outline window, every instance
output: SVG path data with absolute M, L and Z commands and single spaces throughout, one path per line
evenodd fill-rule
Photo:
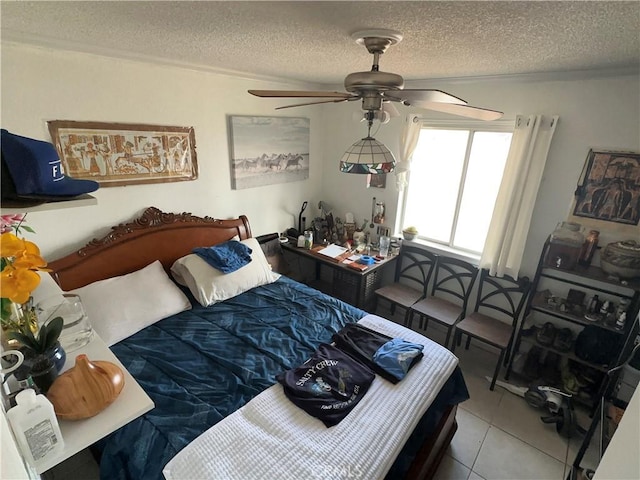
M 484 245 L 501 181 L 511 140 L 513 125 L 504 123 L 487 127 L 485 123 L 477 125 L 473 122 L 461 122 L 454 125 L 423 125 L 413 157 L 409 181 L 404 200 L 402 227 L 413 225 L 419 230 L 421 238 L 458 250 L 480 255 Z

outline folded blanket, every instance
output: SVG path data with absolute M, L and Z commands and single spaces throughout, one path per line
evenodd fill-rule
M 410 342 L 400 338 L 395 338 L 380 347 L 374 354 L 373 359 L 374 363 L 401 381 L 417 360 L 423 356 L 422 351 L 424 347 L 423 345 Z
M 194 248 L 193 252 L 206 261 L 210 265 L 225 274 L 233 272 L 248 264 L 251 260 L 252 249 L 240 242 L 235 240 L 231 240 L 212 247 L 202 247 Z
M 395 384 L 404 378 L 406 371 L 401 374 L 403 368 L 399 366 L 397 358 L 395 362 L 397 364 L 389 370 L 388 365 L 390 359 L 387 359 L 387 364 L 382 364 L 374 362 L 374 357 L 380 348 L 393 340 L 393 338 L 359 324 L 348 324 L 331 337 L 337 347 L 362 363 L 387 380 Z M 407 359 L 407 371 L 415 365 L 423 356 L 422 351 L 419 351 L 409 359 Z

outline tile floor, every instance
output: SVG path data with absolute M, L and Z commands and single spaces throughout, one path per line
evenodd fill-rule
M 457 417 L 458 429 L 436 475 L 436 480 L 562 480 L 566 479 L 582 441 L 580 436 L 568 441 L 555 432 L 555 426 L 543 424 L 539 417 L 547 412 L 530 407 L 523 399 L 498 386 L 493 391 L 489 391 L 489 381 L 484 377 L 492 375 L 498 355 L 473 343 L 468 351 L 461 347 L 456 349 L 471 398 L 459 406 Z M 98 467 L 88 451 L 84 451 L 46 473 L 43 480 L 99 480 Z M 437 325 L 430 324 L 428 330 L 422 333 L 440 343 L 444 341 L 444 331 L 439 329 Z M 588 451 L 583 463 L 595 470 L 598 456 L 595 448 Z M 391 319 L 390 312 L 381 310 L 378 314 Z M 397 313 L 395 321 L 401 321 Z
M 470 399 L 460 404 L 457 415 L 458 429 L 436 475 L 436 480 L 523 480 L 527 479 L 544 480 L 562 480 L 567 478 L 574 460 L 582 442 L 582 436 L 578 435 L 570 441 L 560 436 L 553 425 L 544 424 L 539 418 L 548 412 L 531 407 L 520 397 L 496 385 L 494 392 L 489 390 L 490 379 L 497 360 L 497 354 L 481 347 L 478 342 L 473 342 L 469 350 L 464 350 L 464 344 L 456 350 L 470 395 Z M 445 338 L 445 332 L 431 322 L 426 332 L 420 332 L 441 344 Z M 582 465 L 592 469 L 597 467 L 598 456 L 596 449 L 592 447 L 585 456 Z M 590 419 L 585 412 L 578 412 L 580 425 L 588 427 Z M 503 380 L 503 369 L 498 379 Z

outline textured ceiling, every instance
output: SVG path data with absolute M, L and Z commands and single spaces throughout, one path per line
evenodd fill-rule
M 640 63 L 640 2 L 527 1 L 377 2 L 236 2 L 148 2 L 126 1 L 55 2 L 1 1 L 1 39 L 96 53 L 190 65 L 194 67 L 326 84 L 341 83 L 348 72 L 370 70 L 371 56 L 351 39 L 351 32 L 368 28 L 387 28 L 402 31 L 405 39 L 383 55 L 380 62 L 381 70 L 401 74 L 406 80 L 638 67 Z

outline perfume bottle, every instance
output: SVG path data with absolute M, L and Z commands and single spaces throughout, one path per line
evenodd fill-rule
M 595 230 L 591 230 L 588 235 L 587 235 L 583 244 L 578 262 L 582 266 L 586 267 L 590 266 L 599 241 L 599 231 Z

